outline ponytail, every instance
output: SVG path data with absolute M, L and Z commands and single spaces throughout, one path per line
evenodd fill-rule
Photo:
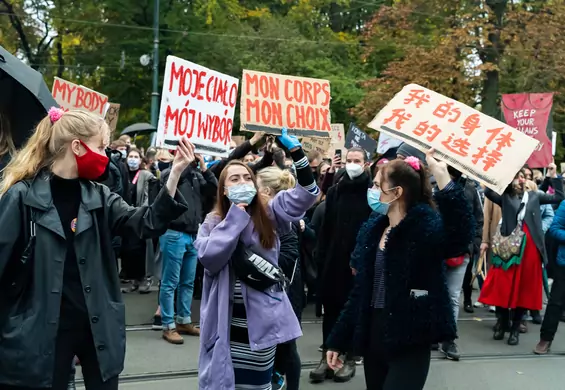
M 20 181 L 33 179 L 42 169 L 50 168 L 55 161 L 64 155 L 67 144 L 76 138 L 85 141 L 104 131 L 109 135 L 109 129 L 104 120 L 90 113 L 79 111 L 67 111 L 53 124 L 48 115 L 39 123 L 34 133 L 23 148 L 13 158 L 3 171 L 3 177 L 0 187 L 0 195 L 4 194 L 14 185 Z

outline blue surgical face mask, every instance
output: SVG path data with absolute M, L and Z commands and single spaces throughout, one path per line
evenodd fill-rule
M 128 158 L 127 161 L 127 163 L 129 167 L 131 170 L 135 170 L 139 169 L 140 165 L 140 160 L 136 158 Z
M 368 204 L 373 211 L 378 213 L 382 215 L 387 215 L 390 206 L 390 202 L 388 203 L 381 202 L 380 198 L 381 196 L 381 189 L 368 189 L 367 196 Z
M 256 195 L 257 191 L 253 184 L 249 184 L 243 183 L 245 184 L 240 184 L 228 187 L 227 188 L 228 193 L 227 196 L 230 201 L 235 204 L 245 204 L 249 205 L 252 202 Z

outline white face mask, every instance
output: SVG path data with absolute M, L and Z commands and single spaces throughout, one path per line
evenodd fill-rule
M 353 163 L 347 163 L 345 168 L 347 173 L 351 179 L 353 179 L 361 175 L 364 171 L 363 167 L 357 164 Z

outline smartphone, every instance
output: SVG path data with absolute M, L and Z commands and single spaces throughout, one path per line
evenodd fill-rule
M 335 152 L 335 154 L 337 157 L 338 155 L 341 161 L 342 156 L 342 152 L 341 149 L 336 149 Z

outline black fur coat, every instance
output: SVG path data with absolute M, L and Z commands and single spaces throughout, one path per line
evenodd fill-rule
M 456 185 L 453 189 L 436 193 L 435 199 L 439 212 L 424 204 L 413 207 L 399 225 L 390 231 L 385 254 L 385 304 L 384 313 L 386 317 L 382 342 L 384 349 L 392 353 L 415 346 L 421 346 L 456 339 L 456 329 L 446 283 L 444 260 L 457 253 L 465 253 L 474 235 L 474 220 L 468 203 L 460 186 Z M 384 230 L 388 225 L 388 217 L 374 213 L 359 231 L 356 248 L 352 256 L 352 264 L 358 271 L 349 299 L 332 333 L 326 342 L 329 349 L 343 351 L 352 347 L 357 356 L 364 356 L 366 352 L 364 347 L 369 345 L 368 331 L 370 326 L 374 266 L 377 246 Z M 417 297 L 412 296 L 411 290 L 427 290 L 429 295 Z

